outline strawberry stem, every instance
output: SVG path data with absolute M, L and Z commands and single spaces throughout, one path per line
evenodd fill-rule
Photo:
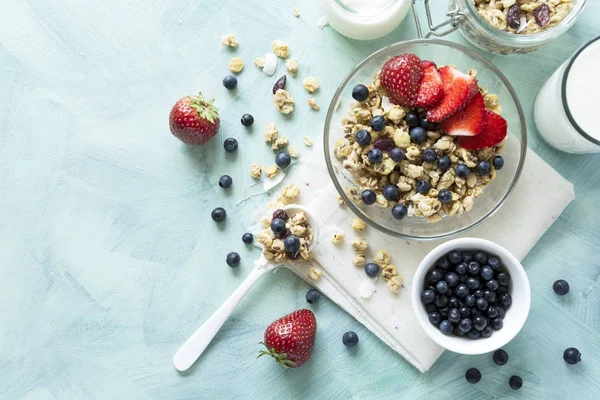
M 265 346 L 267 350 L 260 350 L 259 355 L 256 357 L 259 358 L 264 355 L 268 355 L 272 357 L 281 365 L 286 368 L 293 368 L 297 366 L 297 365 L 294 361 L 287 359 L 287 353 L 277 353 L 275 348 L 268 348 L 264 342 L 258 343 Z

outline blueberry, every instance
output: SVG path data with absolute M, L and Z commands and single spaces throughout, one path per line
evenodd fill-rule
M 425 309 L 427 313 L 437 312 L 439 311 L 436 306 L 432 303 L 431 304 L 427 304 L 425 305 Z M 433 298 L 434 300 L 435 298 L 435 293 Z
M 501 295 L 500 294 L 499 300 L 501 305 L 507 308 L 512 304 L 512 298 L 510 294 L 509 293 L 505 293 Z
M 470 173 L 470 169 L 466 164 L 462 163 L 457 165 L 455 170 L 456 174 L 456 176 L 461 177 L 467 177 Z
M 581 354 L 577 348 L 572 347 L 566 349 L 563 354 L 563 358 L 567 363 L 572 365 L 576 364 L 581 361 Z
M 364 268 L 364 270 L 367 276 L 372 277 L 376 277 L 378 274 L 380 269 L 379 265 L 378 265 L 374 263 L 367 263 Z
M 486 299 L 482 297 L 483 298 L 478 298 L 476 301 L 476 307 L 479 309 L 483 311 L 487 309 L 488 305 L 488 303 Z
M 216 222 L 221 222 L 225 221 L 226 217 L 227 214 L 225 209 L 221 207 L 216 207 L 211 213 L 211 218 Z
M 442 331 L 440 332 L 446 335 L 450 335 L 453 331 L 454 330 L 453 326 L 451 322 L 447 320 L 444 320 L 443 322 L 442 320 L 439 326 L 439 330 Z
M 385 129 L 386 123 L 385 118 L 382 116 L 376 116 L 371 119 L 370 127 L 371 126 L 372 131 L 381 131 Z
M 479 298 L 483 298 L 484 292 L 484 291 L 479 289 L 475 291 L 474 290 L 473 294 L 477 299 Z
M 489 162 L 484 160 L 485 161 L 480 161 L 476 166 L 476 170 L 478 174 L 484 176 L 489 175 L 489 174 L 491 170 L 491 166 Z
M 473 295 L 468 295 L 467 297 L 466 295 L 465 302 L 466 306 L 470 307 L 474 307 L 476 304 L 476 302 L 477 298 Z
M 496 298 L 496 292 L 494 291 L 489 290 L 485 290 L 483 296 L 484 299 L 488 301 L 488 303 L 492 303 L 495 302 Z
M 458 324 L 458 329 L 464 333 L 465 333 L 469 332 L 472 328 L 472 323 L 471 319 L 467 318 L 464 318 L 460 320 Z
M 222 83 L 225 88 L 229 90 L 232 90 L 236 88 L 238 82 L 236 77 L 229 75 L 224 78 Z
M 458 309 L 456 308 L 451 308 L 448 313 L 448 315 L 447 319 L 452 323 L 458 323 L 460 320 L 460 313 Z
M 522 378 L 516 375 L 514 375 L 509 378 L 509 385 L 512 389 L 517 390 L 518 390 L 522 387 L 523 383 L 523 382 Z
M 566 295 L 569 291 L 570 287 L 567 281 L 560 279 L 562 280 L 557 280 L 553 285 L 553 289 L 554 291 L 557 295 L 562 296 Z
M 468 337 L 473 340 L 476 340 L 480 338 L 481 336 L 481 332 L 476 329 L 470 329 L 472 330 L 468 332 Z
M 437 293 L 444 294 L 446 294 L 448 291 L 448 287 L 446 282 L 442 280 L 436 283 L 436 289 Z
M 489 326 L 486 326 L 481 332 L 481 337 L 486 338 L 491 337 L 493 333 L 493 329 Z
M 466 318 L 470 317 L 471 313 L 469 308 L 467 307 L 461 307 L 459 310 L 459 311 L 461 318 Z
M 417 192 L 423 194 L 427 194 L 431 188 L 430 183 L 424 180 L 421 180 L 417 182 L 416 187 Z
M 481 379 L 482 376 L 480 371 L 475 368 L 471 368 L 466 371 L 465 376 L 466 380 L 470 383 L 473 384 L 478 383 Z
M 367 130 L 361 129 L 355 133 L 355 137 L 354 138 L 355 142 L 362 146 L 365 146 L 371 143 L 371 136 L 369 132 Z
M 457 327 L 453 332 L 453 334 L 459 337 L 464 337 L 465 335 L 466 334 Z
M 462 304 L 456 297 L 451 297 L 448 302 L 448 307 L 453 308 L 459 308 L 463 305 Z M 449 296 L 449 294 L 446 295 Z
M 394 185 L 388 184 L 383 189 L 383 195 L 387 200 L 392 201 L 398 201 L 400 194 L 398 187 Z
M 479 263 L 475 261 L 471 261 L 468 265 L 468 273 L 471 275 L 478 275 L 480 272 L 480 265 Z
M 238 143 L 236 139 L 232 138 L 227 138 L 224 142 L 223 146 L 224 146 L 225 151 L 229 153 L 233 153 L 233 152 L 237 151 L 238 147 Z
M 490 291 L 494 291 L 498 289 L 499 285 L 498 281 L 493 279 L 486 282 L 486 288 L 490 290 Z
M 451 251 L 447 256 L 449 260 L 452 264 L 459 264 L 462 260 L 463 256 L 461 253 L 461 252 L 454 250 L 456 251 Z
M 484 280 L 488 281 L 492 279 L 494 275 L 494 273 L 492 269 L 487 265 L 483 265 L 485 266 L 481 267 L 480 275 Z
M 238 267 L 241 260 L 241 259 L 240 255 L 236 252 L 231 252 L 229 253 L 228 253 L 226 258 L 226 262 L 228 266 L 233 268 Z
M 253 234 L 249 233 L 244 233 L 242 237 L 242 241 L 246 244 L 252 244 L 254 239 Z
M 468 296 L 470 293 L 468 288 L 464 283 L 463 285 L 462 283 L 457 286 L 455 291 L 454 292 L 457 297 L 462 298 Z
M 473 256 L 474 260 L 478 262 L 480 265 L 484 265 L 488 263 L 488 257 L 484 252 L 480 251 L 478 252 L 476 252 Z
M 450 268 L 450 264 L 449 260 L 445 257 L 441 257 L 436 263 L 436 266 L 444 270 L 446 270 Z
M 434 301 L 434 304 L 439 308 L 443 308 L 447 306 L 449 301 L 447 296 L 443 295 L 437 295 Z
M 496 170 L 498 170 L 502 169 L 504 165 L 504 161 L 503 157 L 499 156 L 495 156 L 493 160 L 493 165 Z
M 405 157 L 405 152 L 402 148 L 396 147 L 395 147 L 390 150 L 389 155 L 392 160 L 396 162 L 404 161 Z
M 424 162 L 431 163 L 435 162 L 437 158 L 437 154 L 435 150 L 430 148 L 423 150 L 421 156 Z
M 322 296 L 321 292 L 316 289 L 312 288 L 314 289 L 310 289 L 306 294 L 306 299 L 308 303 L 312 304 L 320 300 L 321 296 Z
M 490 306 L 486 311 L 488 318 L 493 319 L 498 317 L 498 311 L 496 307 L 494 306 Z
M 271 229 L 275 235 L 279 235 L 285 232 L 286 228 L 286 225 L 284 220 L 280 218 L 273 218 L 270 225 Z
M 301 244 L 300 240 L 297 236 L 291 235 L 284 239 L 284 248 L 287 253 L 295 254 L 300 250 Z
M 443 279 L 443 274 L 441 270 L 437 268 L 434 268 L 426 274 L 426 280 L 428 284 L 434 285 L 439 281 Z
M 365 205 L 371 205 L 375 203 L 376 201 L 376 194 L 373 190 L 369 189 L 365 189 L 362 193 L 361 196 L 362 200 Z
M 396 204 L 392 209 L 392 213 L 393 217 L 397 220 L 401 220 L 405 218 L 408 212 L 408 210 L 406 206 L 402 204 Z
M 475 329 L 479 331 L 483 330 L 487 325 L 487 321 L 485 317 L 481 316 L 478 316 L 473 319 L 473 324 Z
M 367 155 L 368 159 L 371 163 L 376 164 L 381 163 L 381 162 L 383 158 L 383 154 L 381 150 L 374 148 L 369 151 Z
M 249 127 L 253 125 L 254 121 L 254 117 L 250 114 L 243 114 L 241 118 L 241 124 L 246 127 Z
M 438 312 L 433 312 L 429 314 L 429 319 L 430 323 L 436 326 L 440 323 L 441 319 L 441 314 Z
M 506 311 L 505 310 L 503 307 L 496 306 L 496 309 L 498 313 L 498 318 L 503 319 L 505 318 Z
M 353 347 L 357 345 L 359 341 L 359 337 L 356 333 L 352 331 L 347 331 L 349 332 L 344 333 L 342 340 L 343 344 L 347 347 Z
M 448 316 L 449 307 L 444 307 L 438 310 L 439 311 L 441 316 L 445 318 L 446 317 Z
M 490 325 L 492 328 L 492 329 L 497 331 L 498 330 L 502 329 L 503 325 L 503 320 L 500 318 L 490 319 Z
M 220 177 L 219 182 L 219 186 L 222 188 L 230 188 L 232 184 L 232 178 L 228 175 L 224 175 Z
M 505 350 L 499 349 L 500 350 L 496 350 L 493 354 L 493 361 L 498 365 L 505 365 L 508 361 L 509 357 Z
M 444 155 L 445 156 L 441 156 L 437 161 L 437 166 L 442 170 L 447 170 L 451 167 L 451 163 L 452 164 L 450 159 L 448 156 Z
M 276 155 L 275 160 L 275 162 L 277 166 L 281 169 L 285 169 L 289 166 L 291 162 L 291 158 L 290 154 L 286 151 L 281 151 Z
M 505 293 L 508 293 L 508 289 L 507 286 L 502 286 L 502 285 L 496 290 L 496 294 L 499 296 Z
M 507 286 L 510 282 L 510 275 L 506 272 L 501 272 L 496 275 L 496 279 L 499 284 L 503 286 Z
M 470 309 L 472 318 L 479 317 L 483 316 L 483 314 L 480 310 L 475 307 L 474 307 Z
M 352 93 L 352 97 L 357 101 L 362 102 L 368 99 L 369 95 L 369 90 L 366 86 L 362 84 L 358 84 L 353 88 Z
M 404 119 L 407 124 L 408 128 L 411 129 L 416 127 L 420 125 L 420 120 L 419 116 L 415 113 L 414 112 L 411 112 L 407 113 Z
M 450 190 L 446 189 L 441 189 L 438 193 L 438 200 L 443 204 L 445 204 L 451 202 L 452 198 L 452 194 Z
M 429 122 L 426 118 L 422 117 L 420 121 L 420 126 L 426 130 L 428 131 L 432 131 L 436 129 L 437 125 L 436 123 Z
M 465 282 L 465 283 L 469 289 L 473 290 L 479 288 L 480 284 L 480 282 L 478 278 L 474 277 L 469 277 Z
M 500 259 L 499 258 L 495 256 L 491 256 L 488 260 L 488 265 L 493 269 L 491 270 L 495 270 L 500 267 L 501 263 Z
M 413 127 L 415 128 L 410 129 L 409 134 L 412 142 L 419 144 L 424 143 L 427 137 L 426 131 L 421 127 Z
M 453 287 L 457 286 L 459 282 L 459 278 L 457 274 L 452 272 L 445 274 L 444 279 L 445 281 L 449 287 Z
M 462 261 L 467 264 L 473 261 L 473 254 L 470 252 L 467 251 L 463 252 L 463 259 Z
M 464 262 L 462 262 L 455 267 L 455 270 L 458 275 L 466 275 L 468 271 L 468 265 Z

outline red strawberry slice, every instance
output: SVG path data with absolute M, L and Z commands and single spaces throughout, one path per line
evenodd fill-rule
M 448 135 L 455 136 L 474 136 L 479 134 L 484 129 L 486 121 L 485 105 L 483 96 L 478 92 L 463 110 L 459 111 L 452 116 L 441 123 L 440 126 Z
M 415 54 L 404 54 L 394 57 L 387 61 L 382 68 L 380 76 L 381 84 L 391 93 L 390 100 L 394 103 L 403 106 L 415 106 L 417 99 L 423 72 L 420 59 Z
M 477 81 L 472 77 L 467 74 L 463 73 L 454 67 L 446 66 L 438 70 L 442 81 L 445 97 L 436 105 L 427 111 L 427 119 L 431 122 L 440 122 L 448 118 L 466 106 L 471 99 L 475 96 L 478 91 Z
M 507 130 L 508 126 L 507 122 L 504 118 L 492 111 L 487 110 L 485 110 L 486 120 L 485 126 L 481 133 L 476 136 L 462 136 L 458 138 L 458 144 L 462 147 L 469 150 L 477 150 L 491 147 L 501 142 L 507 135 Z
M 423 71 L 423 77 L 421 81 L 417 99 L 416 106 L 421 107 L 429 107 L 438 103 L 444 96 L 444 92 L 441 78 L 436 66 L 432 61 L 425 60 L 421 63 Z

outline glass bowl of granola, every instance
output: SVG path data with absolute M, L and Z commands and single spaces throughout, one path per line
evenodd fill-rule
M 472 228 L 497 211 L 515 187 L 523 168 L 527 147 L 526 125 L 522 107 L 510 82 L 495 66 L 475 52 L 460 45 L 442 40 L 418 39 L 391 45 L 367 57 L 345 78 L 334 95 L 327 114 L 324 132 L 324 144 L 326 163 L 331 178 L 344 203 L 366 223 L 384 233 L 406 239 L 431 240 L 447 237 Z

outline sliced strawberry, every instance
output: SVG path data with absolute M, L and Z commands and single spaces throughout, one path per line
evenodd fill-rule
M 438 103 L 444 96 L 442 81 L 436 66 L 432 61 L 425 60 L 421 63 L 423 71 L 423 75 L 417 97 L 416 106 L 421 107 L 429 107 Z
M 487 110 L 485 111 L 486 119 L 485 126 L 481 133 L 476 136 L 462 136 L 458 138 L 458 144 L 462 147 L 469 150 L 477 150 L 491 147 L 501 142 L 507 135 L 507 130 L 508 126 L 507 122 L 504 118 L 492 111 Z
M 441 123 L 440 126 L 448 135 L 455 136 L 474 136 L 479 134 L 484 128 L 486 121 L 484 97 L 478 92 L 468 104 L 465 108 L 459 111 L 452 116 Z
M 445 95 L 443 99 L 436 105 L 427 111 L 427 119 L 431 122 L 440 122 L 448 118 L 466 106 L 471 99 L 475 96 L 478 91 L 477 81 L 472 77 L 467 74 L 463 73 L 454 67 L 446 66 L 439 70 L 439 72 L 442 82 Z
M 415 54 L 403 54 L 394 57 L 387 61 L 382 68 L 380 76 L 381 84 L 391 93 L 390 100 L 396 104 L 403 106 L 415 106 L 418 97 L 418 93 L 423 73 L 420 59 Z

